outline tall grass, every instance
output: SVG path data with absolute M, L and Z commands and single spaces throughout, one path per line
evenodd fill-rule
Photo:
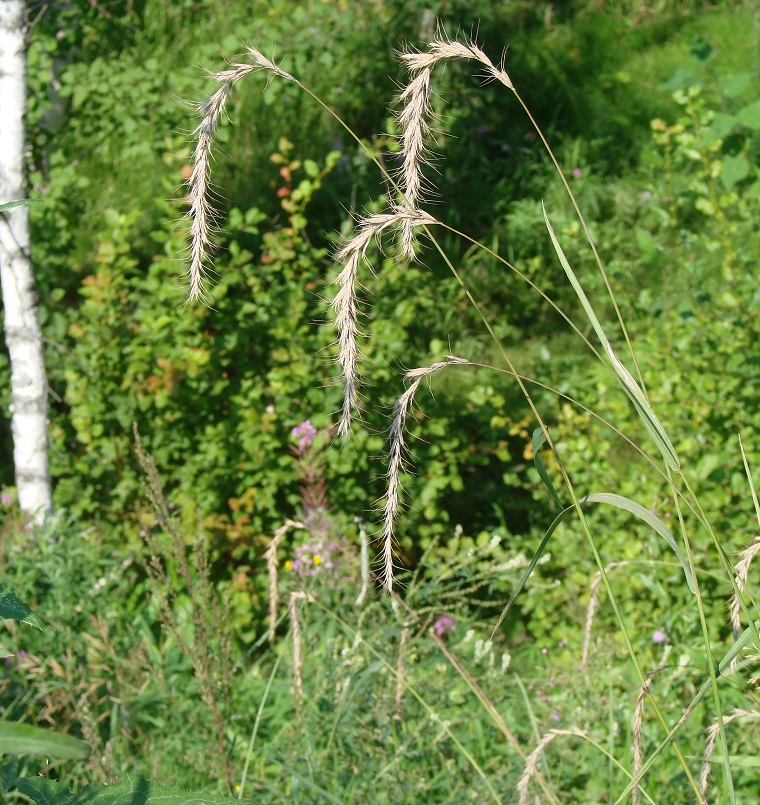
M 466 356 L 451 355 L 405 373 L 406 388 L 395 403 L 389 427 L 387 489 L 382 506 L 380 534 L 380 580 L 400 612 L 405 602 L 394 592 L 394 529 L 401 510 L 403 480 L 407 465 L 407 421 L 420 384 L 440 372 L 467 365 L 506 372 L 513 377 L 532 412 L 536 427 L 533 442 L 537 469 L 559 513 L 515 589 L 509 606 L 523 589 L 558 527 L 570 517 L 576 517 L 598 568 L 592 583 L 581 669 L 588 665 L 590 635 L 601 592 L 605 593 L 637 679 L 633 698 L 632 758 L 619 758 L 591 741 L 628 778 L 621 791 L 610 792 L 611 801 L 652 797 L 645 790 L 649 770 L 666 749 L 674 753 L 686 784 L 699 802 L 707 802 L 710 762 L 700 770 L 682 747 L 679 734 L 703 700 L 709 697 L 714 725 L 710 730 L 704 754 L 711 757 L 717 744 L 722 768 L 721 797 L 735 804 L 733 767 L 725 727 L 730 721 L 758 718 L 753 708 L 726 713 L 721 680 L 749 642 L 758 640 L 755 621 L 760 613 L 747 587 L 749 566 L 759 547 L 756 540 L 742 552 L 738 566 L 733 566 L 708 518 L 669 432 L 654 410 L 614 288 L 584 216 L 554 152 L 507 73 L 505 57 L 497 66 L 474 41 L 454 41 L 439 32 L 424 48 L 399 54 L 410 75 L 398 98 L 397 121 L 401 163 L 396 174 L 390 174 L 373 153 L 369 153 L 395 194 L 386 211 L 358 218 L 355 232 L 336 253 L 336 291 L 332 304 L 337 332 L 337 357 L 344 393 L 337 430 L 348 436 L 358 408 L 361 383 L 361 345 L 359 288 L 372 242 L 395 237 L 398 262 L 417 260 L 419 238 L 427 241 L 449 266 L 492 338 L 503 363 L 489 368 Z M 422 206 L 435 189 L 425 172 L 434 141 L 431 99 L 437 67 L 453 59 L 468 60 L 485 80 L 499 82 L 531 119 L 574 209 L 609 298 L 592 301 L 569 261 L 551 223 L 551 212 L 544 209 L 545 226 L 558 260 L 588 322 L 578 322 L 550 301 L 581 337 L 580 349 L 590 348 L 592 359 L 601 362 L 627 397 L 650 441 L 639 443 L 634 436 L 624 436 L 667 483 L 677 515 L 678 535 L 643 504 L 613 491 L 580 494 L 551 431 L 548 414 L 540 410 L 534 390 L 537 381 L 523 375 L 458 268 L 448 258 L 434 232 L 437 227 L 457 231 Z M 610 505 L 641 521 L 660 536 L 683 571 L 691 602 L 691 616 L 700 627 L 707 678 L 674 724 L 669 721 L 657 692 L 658 674 L 648 670 L 634 646 L 628 614 L 621 608 L 609 577 L 611 569 L 626 567 L 625 557 L 605 563 L 599 547 L 603 535 L 595 532 L 587 515 L 591 506 Z M 328 107 L 295 77 L 249 46 L 250 63 L 236 63 L 213 76 L 220 88 L 197 108 L 203 120 L 197 129 L 193 173 L 189 180 L 191 257 L 188 279 L 190 301 L 208 299 L 206 257 L 211 239 L 210 167 L 214 135 L 233 85 L 253 72 L 263 72 L 265 79 L 291 81 L 330 111 Z M 591 740 L 581 726 L 547 731 L 530 752 L 509 740 L 524 765 L 515 792 L 519 802 L 528 802 L 530 789 L 538 780 L 548 801 L 559 801 L 559 794 L 538 767 L 558 739 Z M 720 573 L 733 592 L 730 624 L 737 637 L 732 649 L 721 648 L 720 636 L 710 631 L 700 575 Z M 300 715 L 304 696 L 300 600 L 305 608 L 320 603 L 303 593 L 292 592 L 288 604 L 294 642 L 295 698 Z M 402 715 L 404 690 L 420 695 L 403 680 L 410 625 L 424 623 L 424 615 L 408 607 L 408 621 L 399 621 L 400 644 L 397 665 L 386 670 L 396 676 L 396 712 Z M 443 654 L 469 686 L 488 715 L 506 737 L 513 735 L 491 700 L 480 692 L 462 664 L 440 643 Z M 694 535 L 687 523 L 687 512 L 711 536 L 713 553 L 710 565 L 694 552 Z M 650 711 L 659 724 L 661 742 L 645 757 L 641 722 Z M 487 773 L 448 728 L 444 729 L 483 780 L 490 795 L 501 801 Z M 563 484 L 559 493 L 540 454 L 545 444 Z M 608 303 L 615 312 L 614 330 L 603 324 L 597 310 Z M 521 273 L 487 246 L 475 244 L 521 278 Z M 627 368 L 615 345 L 623 341 L 633 372 Z M 268 555 L 271 575 L 275 572 L 277 536 Z M 760 511 L 745 457 L 750 495 L 760 518 Z M 609 427 L 615 432 L 635 431 L 628 420 Z M 595 348 L 583 334 L 587 323 L 600 343 Z M 339 614 L 329 614 L 347 629 Z M 668 800 L 668 792 L 660 792 L 660 801 Z

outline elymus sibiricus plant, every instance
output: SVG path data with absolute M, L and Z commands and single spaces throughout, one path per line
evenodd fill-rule
M 402 505 L 402 482 L 407 458 L 407 420 L 421 382 L 455 366 L 478 366 L 512 375 L 534 416 L 533 452 L 536 468 L 552 499 L 556 517 L 517 586 L 504 613 L 524 587 L 557 527 L 573 515 L 599 571 L 594 581 L 582 666 L 588 661 L 588 637 L 600 592 L 604 591 L 638 681 L 635 693 L 636 743 L 633 770 L 618 801 L 629 795 L 650 799 L 641 782 L 659 755 L 668 748 L 675 753 L 689 787 L 699 802 L 704 800 L 707 774 L 698 781 L 679 745 L 678 733 L 700 702 L 709 696 L 716 718 L 709 751 L 718 742 L 729 801 L 735 801 L 726 733 L 718 679 L 752 640 L 760 642 L 755 623 L 760 612 L 746 590 L 747 571 L 757 545 L 744 551 L 738 568 L 732 566 L 692 486 L 673 440 L 655 412 L 607 272 L 571 188 L 547 140 L 506 71 L 504 56 L 498 67 L 475 42 L 450 40 L 440 30 L 424 49 L 401 52 L 400 59 L 410 75 L 398 98 L 397 124 L 401 166 L 391 175 L 380 160 L 367 151 L 394 192 L 386 210 L 357 218 L 354 234 L 336 251 L 336 292 L 332 302 L 343 400 L 336 431 L 347 437 L 358 409 L 361 384 L 361 342 L 359 288 L 364 273 L 370 274 L 368 251 L 372 243 L 394 238 L 398 262 L 417 260 L 417 238 L 424 237 L 453 273 L 493 340 L 504 365 L 489 368 L 454 354 L 406 372 L 407 389 L 396 399 L 389 428 L 387 486 L 382 508 L 380 576 L 386 589 L 393 595 L 394 567 L 394 530 Z M 622 495 L 600 491 L 580 496 L 558 450 L 547 419 L 539 410 L 532 387 L 538 383 L 522 375 L 456 266 L 448 259 L 434 232 L 439 227 L 470 241 L 524 280 L 524 276 L 498 254 L 465 236 L 423 208 L 427 194 L 435 190 L 424 173 L 434 141 L 431 99 L 437 66 L 451 59 L 472 62 L 483 80 L 499 82 L 517 101 L 527 115 L 552 162 L 574 208 L 615 313 L 617 334 L 608 331 L 570 263 L 544 207 L 543 212 L 547 233 L 565 275 L 599 344 L 594 346 L 565 312 L 548 300 L 572 326 L 627 397 L 655 451 L 651 451 L 590 411 L 624 439 L 667 484 L 676 513 L 677 535 L 650 509 Z M 668 547 L 681 566 L 701 631 L 708 677 L 675 726 L 669 724 L 653 692 L 658 680 L 645 670 L 635 650 L 630 629 L 610 582 L 607 570 L 622 563 L 605 563 L 587 514 L 591 507 L 612 507 L 651 529 Z M 210 296 L 206 286 L 207 256 L 211 242 L 210 163 L 214 136 L 233 85 L 253 72 L 264 72 L 267 81 L 281 79 L 292 82 L 329 112 L 334 114 L 309 88 L 253 47 L 247 49 L 250 62 L 236 63 L 212 76 L 220 88 L 197 108 L 202 120 L 197 129 L 193 172 L 188 182 L 190 202 L 190 237 L 189 300 L 202 302 Z M 697 521 L 707 534 L 734 595 L 732 618 L 738 640 L 718 662 L 713 653 L 717 636 L 710 634 L 693 541 L 684 512 Z M 528 759 L 517 792 L 520 801 L 528 801 L 528 789 L 544 750 L 558 735 L 588 739 L 582 730 L 574 729 L 548 731 Z M 641 723 L 646 711 L 657 722 L 662 741 L 645 760 L 641 746 Z M 562 482 L 563 496 L 556 490 L 540 453 L 545 444 Z M 622 338 L 634 370 L 629 370 L 614 347 Z M 335 116 L 362 148 L 362 141 Z M 546 293 L 529 282 L 546 300 Z M 741 619 L 748 625 L 740 633 Z

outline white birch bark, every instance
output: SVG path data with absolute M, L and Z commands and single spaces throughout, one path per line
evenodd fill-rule
M 51 490 L 48 461 L 47 422 L 47 388 L 41 332 L 37 316 L 37 295 L 29 252 L 28 212 L 26 206 L 18 206 L 0 213 L 0 275 L 5 318 L 4 322 L 5 338 L 11 365 L 11 406 L 15 472 L 20 508 L 36 522 L 40 523 L 51 506 Z M 24 168 L 26 89 L 26 61 L 24 35 L 24 0 L 0 0 L 0 204 L 25 198 Z

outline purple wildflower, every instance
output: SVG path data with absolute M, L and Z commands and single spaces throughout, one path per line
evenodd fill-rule
M 664 632 L 660 630 L 656 630 L 652 636 L 652 641 L 656 644 L 661 644 L 666 642 L 668 638 Z
M 456 625 L 454 619 L 446 615 L 444 615 L 439 617 L 433 626 L 433 630 L 436 636 L 440 638 L 444 636 L 447 632 L 451 632 L 455 631 Z
M 581 178 L 582 174 L 582 170 L 579 168 L 575 168 L 572 170 L 572 174 L 575 179 L 577 179 Z
M 8 505 L 12 502 L 12 498 L 10 494 L 6 493 L 2 493 L 1 495 L 0 493 L 0 504 L 4 505 Z
M 307 419 L 299 425 L 295 427 L 291 430 L 291 436 L 298 440 L 298 449 L 302 451 L 309 447 L 312 443 L 318 432 L 309 419 Z

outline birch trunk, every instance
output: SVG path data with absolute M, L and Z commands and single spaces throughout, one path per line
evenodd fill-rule
M 11 406 L 15 472 L 20 508 L 37 522 L 41 522 L 51 507 L 51 490 L 48 459 L 47 422 L 47 388 L 41 332 L 37 316 L 37 295 L 30 257 L 27 207 L 23 205 L 0 212 L 0 276 L 4 309 L 4 329 L 11 367 Z M 0 204 L 25 198 L 24 167 L 26 88 L 25 21 L 23 0 L 0 0 Z

